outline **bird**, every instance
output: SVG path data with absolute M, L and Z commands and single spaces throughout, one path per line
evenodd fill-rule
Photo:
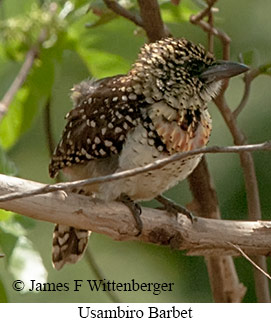
M 206 104 L 217 96 L 222 84 L 222 80 L 246 72 L 249 67 L 240 63 L 229 61 L 216 60 L 213 54 L 205 50 L 203 46 L 182 38 L 167 37 L 152 43 L 143 45 L 135 62 L 127 73 L 96 80 L 92 79 L 85 80 L 73 87 L 71 93 L 73 108 L 66 115 L 67 122 L 60 141 L 53 154 L 49 167 L 49 174 L 53 178 L 61 171 L 70 180 L 77 180 L 107 175 L 145 165 L 180 152 L 188 151 L 206 146 L 209 140 L 212 128 L 212 122 Z M 152 200 L 187 177 L 199 163 L 202 155 L 195 155 L 170 163 L 162 168 L 112 182 L 83 186 L 84 194 L 94 196 L 105 201 L 120 200 L 132 208 L 139 201 Z M 59 270 L 67 263 L 75 263 L 82 257 L 88 243 L 89 231 L 75 228 L 64 225 L 56 224 L 53 237 L 52 261 L 55 268 Z

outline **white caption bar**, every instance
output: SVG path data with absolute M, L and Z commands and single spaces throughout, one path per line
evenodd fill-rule
M 8 304 L 0 304 L 1 321 L 5 322 L 36 323 L 46 323 L 51 322 L 53 323 L 62 322 L 68 323 L 85 322 L 122 322 L 133 321 L 140 322 L 145 322 L 145 320 L 159 322 L 173 321 L 178 322 L 197 322 L 202 323 L 206 322 L 210 323 L 237 322 L 255 323 L 264 320 L 270 316 L 270 304 L 206 304 L 198 303 L 194 304 L 188 303 L 147 303 L 104 303 L 84 303 L 80 304 L 74 303 L 69 303 L 65 304 L 61 303 L 48 304 L 40 303 L 12 303 Z

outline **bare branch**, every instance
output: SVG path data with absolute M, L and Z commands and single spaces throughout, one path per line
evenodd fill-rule
M 166 32 L 161 16 L 159 5 L 157 1 L 158 0 L 147 0 L 149 1 L 142 0 L 138 0 L 138 2 L 140 9 L 141 16 L 143 21 L 143 25 L 148 37 L 149 41 L 153 42 L 170 35 Z
M 2 202 L 25 197 L 41 194 L 52 192 L 60 190 L 66 190 L 71 189 L 85 185 L 89 185 L 101 183 L 114 181 L 125 178 L 130 177 L 146 172 L 153 170 L 162 168 L 168 164 L 187 157 L 200 154 L 213 153 L 236 153 L 252 151 L 271 151 L 271 142 L 266 142 L 264 143 L 251 145 L 235 146 L 220 147 L 216 146 L 200 148 L 191 151 L 183 152 L 178 153 L 166 158 L 157 160 L 154 162 L 146 165 L 142 167 L 139 167 L 119 172 L 104 176 L 75 181 L 70 182 L 58 183 L 50 185 L 45 185 L 42 187 L 36 188 L 32 190 L 26 190 L 22 192 L 15 192 L 11 194 L 7 194 L 0 197 L 0 202 Z
M 27 52 L 25 60 L 21 68 L 13 82 L 9 88 L 0 102 L 0 122 L 4 116 L 7 112 L 10 105 L 14 97 L 20 88 L 21 88 L 25 81 L 31 69 L 38 54 L 39 50 L 39 45 L 45 40 L 46 36 L 46 32 L 44 31 L 43 31 L 40 36 L 38 41 L 36 45 L 35 45 Z
M 247 289 L 239 280 L 232 257 L 230 256 L 221 255 L 219 256 L 205 256 L 205 261 L 207 266 L 211 288 L 213 294 L 213 298 L 215 302 L 232 303 L 241 303 L 246 293 Z
M 77 194 L 60 191 L 26 198 L 3 202 L 0 204 L 1 208 L 22 214 L 39 220 L 63 224 L 100 233 L 105 234 L 116 240 L 136 240 L 163 245 L 167 245 L 180 250 L 187 250 L 189 255 L 220 255 L 239 255 L 238 251 L 229 244 L 239 245 L 244 252 L 249 255 L 261 254 L 266 255 L 271 255 L 271 221 L 234 221 L 197 218 L 192 222 L 184 215 L 180 214 L 176 217 L 170 217 L 165 211 L 143 208 L 141 218 L 143 222 L 143 230 L 140 236 L 136 236 L 137 230 L 136 226 L 128 208 L 121 203 L 113 202 L 107 203 Z M 44 185 L 39 183 L 8 176 L 0 175 L 0 193 L 29 190 L 33 190 Z
M 117 14 L 131 21 L 136 25 L 142 27 L 143 27 L 143 22 L 141 17 L 133 13 L 120 5 L 119 4 L 117 1 L 113 0 L 104 0 L 104 2 L 109 9 L 110 9 Z
M 190 20 L 191 23 L 199 26 L 201 29 L 209 34 L 212 34 L 220 39 L 223 46 L 223 58 L 227 61 L 230 57 L 230 46 L 229 46 L 231 41 L 230 37 L 223 31 L 216 28 L 212 25 L 212 19 L 211 21 L 211 25 L 209 22 L 203 21 L 204 17 L 209 16 L 211 11 L 212 11 L 213 7 L 212 7 L 217 0 L 210 0 L 212 1 L 208 1 L 208 7 L 204 9 L 199 13 L 196 15 L 191 15 Z
M 26 56 L 25 60 L 19 72 L 11 85 L 8 90 L 5 94 L 0 103 L 0 122 L 4 116 L 7 112 L 10 105 L 13 99 L 17 92 L 21 87 L 23 85 L 28 74 L 33 65 L 35 59 L 37 55 L 37 48 L 35 47 L 31 49 L 30 49 Z
M 244 91 L 243 96 L 238 107 L 234 110 L 233 115 L 234 118 L 237 118 L 246 105 L 250 94 L 251 84 L 253 80 L 261 74 L 264 74 L 264 70 L 268 68 L 270 68 L 270 64 L 265 65 L 258 67 L 260 68 L 253 69 L 247 72 L 244 77 L 245 88 Z

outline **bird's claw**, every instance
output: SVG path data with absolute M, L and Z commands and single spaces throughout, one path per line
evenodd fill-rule
M 155 199 L 164 206 L 164 209 L 168 211 L 170 213 L 174 214 L 176 217 L 178 213 L 180 213 L 186 215 L 189 220 L 193 223 L 195 218 L 193 214 L 189 210 L 184 207 L 165 197 L 161 195 L 158 195 Z
M 121 194 L 121 196 L 117 199 L 121 202 L 127 206 L 130 210 L 135 220 L 137 229 L 138 229 L 138 233 L 135 235 L 138 236 L 142 233 L 143 225 L 142 221 L 140 216 L 142 212 L 142 210 L 139 204 L 135 203 L 129 196 L 125 194 Z

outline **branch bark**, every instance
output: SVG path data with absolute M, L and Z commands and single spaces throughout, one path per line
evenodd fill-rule
M 135 14 L 134 14 L 125 8 L 120 5 L 117 1 L 113 0 L 104 0 L 104 2 L 109 9 L 110 9 L 117 14 L 131 21 L 136 25 L 142 27 L 143 27 L 143 22 L 141 17 Z
M 143 26 L 146 32 L 148 38 L 150 42 L 153 42 L 160 39 L 165 37 L 169 35 L 168 34 L 165 29 L 164 26 L 161 16 L 159 5 L 157 1 L 158 0 L 138 0 L 139 8 L 140 6 L 140 11 L 143 22 Z
M 128 208 L 121 203 L 115 202 L 107 203 L 81 195 L 63 191 L 59 191 L 0 203 L 0 208 L 18 213 L 39 220 L 63 224 L 104 234 L 115 240 L 137 240 L 160 245 L 166 245 L 178 250 L 187 250 L 189 255 L 205 255 L 209 256 L 234 255 L 240 254 L 233 245 L 238 245 L 247 255 L 271 255 L 271 221 L 240 221 L 218 220 L 196 217 L 193 223 L 184 215 L 180 214 L 176 217 L 169 216 L 165 211 L 147 208 L 142 209 L 143 230 L 141 236 L 136 236 L 137 230 L 134 220 Z M 22 191 L 44 186 L 43 184 L 0 174 L 0 195 L 17 191 Z

